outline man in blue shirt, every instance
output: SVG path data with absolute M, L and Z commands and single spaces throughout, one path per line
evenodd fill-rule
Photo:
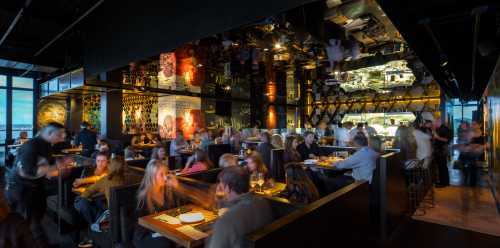
M 368 142 L 368 146 L 363 146 L 351 156 L 345 160 L 333 163 L 332 165 L 340 169 L 352 169 L 352 173 L 350 176 L 344 175 L 340 177 L 335 179 L 335 183 L 338 189 L 345 186 L 353 181 L 358 181 L 365 180 L 371 183 L 373 172 L 376 167 L 377 160 L 381 153 L 381 147 L 382 143 L 379 137 L 370 137 Z

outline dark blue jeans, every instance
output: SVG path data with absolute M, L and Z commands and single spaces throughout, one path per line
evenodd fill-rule
M 105 200 L 100 199 L 90 200 L 85 198 L 79 197 L 78 196 L 75 200 L 74 206 L 77 211 L 83 218 L 88 224 L 90 224 L 94 223 L 101 214 L 107 209 L 106 206 Z

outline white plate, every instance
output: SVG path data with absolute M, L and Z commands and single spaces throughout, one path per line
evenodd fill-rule
M 308 165 L 312 164 L 315 164 L 319 161 L 316 159 L 308 159 L 304 161 L 304 164 L 310 164 Z
M 192 213 L 187 213 L 179 215 L 178 218 L 181 222 L 186 223 L 194 223 L 202 221 L 205 219 L 203 214 L 200 212 L 190 212 Z

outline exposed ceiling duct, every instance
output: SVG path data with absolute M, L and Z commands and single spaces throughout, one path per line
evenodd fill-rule
M 324 19 L 332 22 L 343 27 L 347 35 L 351 36 L 368 48 L 390 42 L 402 42 L 404 41 L 400 34 L 375 1 L 367 0 L 360 0 L 356 1 L 351 1 L 338 5 L 326 5 L 331 6 L 325 13 Z

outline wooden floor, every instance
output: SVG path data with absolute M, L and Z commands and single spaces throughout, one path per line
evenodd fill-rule
M 435 206 L 432 208 L 425 208 L 425 215 L 414 215 L 413 219 L 421 221 L 429 222 L 483 233 L 500 237 L 500 216 L 497 211 L 493 196 L 489 188 L 479 187 L 474 188 L 458 186 L 452 186 L 448 187 L 435 189 Z
M 453 227 L 441 225 L 429 222 L 425 222 L 416 220 L 411 220 L 398 232 L 388 244 L 379 246 L 381 247 L 398 248 L 398 247 L 411 248 L 446 248 L 450 247 L 457 248 L 500 248 L 500 237 L 498 237 L 481 233 Z

